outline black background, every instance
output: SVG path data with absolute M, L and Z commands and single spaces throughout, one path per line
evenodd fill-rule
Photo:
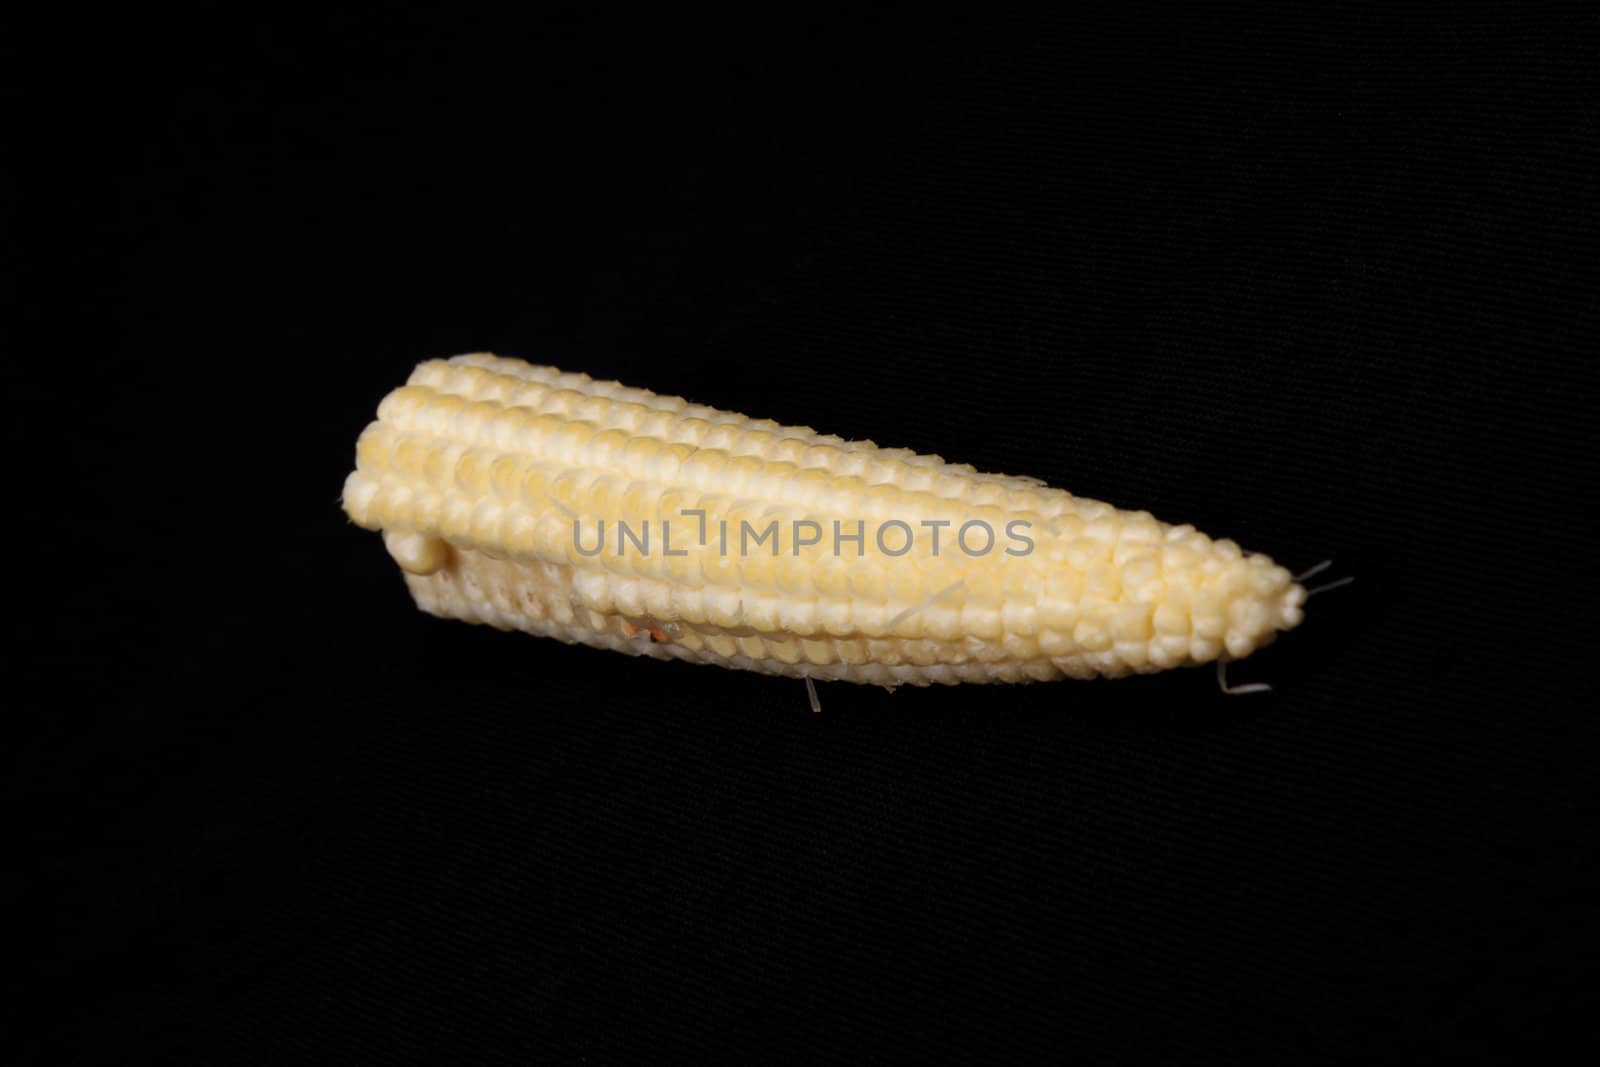
M 1572 679 L 1594 653 L 1593 402 L 1597 21 L 1526 10 L 1495 16 L 1082 16 L 1061 24 L 795 17 L 792 21 L 329 19 L 314 23 L 137 17 L 12 35 L 9 236 L 17 342 L 6 355 L 13 617 L 12 857 L 20 861 L 21 991 L 41 1004 L 13 1046 L 25 1063 L 160 1054 L 166 1061 L 604 1062 L 692 1049 L 862 1060 L 972 1048 L 998 1059 L 1480 1051 L 1550 1042 L 1593 1003 L 1594 828 L 1580 804 L 1594 760 L 1592 713 Z M 487 349 L 763 416 L 1021 474 L 1240 541 L 1298 570 L 1327 557 L 1356 584 L 1312 601 L 1305 625 L 1232 672 L 1275 693 L 1228 699 L 1203 670 L 1110 682 L 898 691 L 824 684 L 819 716 L 794 682 L 568 647 L 420 615 L 376 537 L 346 524 L 337 500 L 359 430 L 417 360 Z

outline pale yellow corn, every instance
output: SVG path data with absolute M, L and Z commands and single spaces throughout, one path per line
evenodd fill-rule
M 419 607 L 434 614 L 626 652 L 778 674 L 884 685 L 1042 680 L 1146 672 L 1244 656 L 1300 621 L 1305 592 L 1283 568 L 1232 543 L 1050 488 L 1034 479 L 985 474 L 932 457 L 757 420 L 556 369 L 478 353 L 422 363 L 383 403 L 357 445 L 357 468 L 344 485 L 344 508 L 354 523 L 381 532 Z

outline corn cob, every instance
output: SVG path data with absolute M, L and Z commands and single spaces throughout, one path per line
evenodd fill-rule
M 357 444 L 357 467 L 344 485 L 343 506 L 356 525 L 381 532 L 419 607 L 430 613 L 624 652 L 783 675 L 893 686 L 1116 676 L 1240 658 L 1299 622 L 1306 593 L 1282 567 L 1233 543 L 1048 487 L 1035 479 L 987 474 L 931 456 L 818 434 L 515 360 L 475 354 L 421 363 L 404 386 L 387 395 Z

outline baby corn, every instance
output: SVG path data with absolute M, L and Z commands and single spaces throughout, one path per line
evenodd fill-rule
M 1299 622 L 1306 593 L 1282 567 L 1237 545 L 1045 486 L 1034 479 L 985 474 L 930 456 L 817 434 L 520 361 L 478 354 L 422 363 L 383 403 L 357 444 L 357 466 L 344 485 L 343 508 L 358 526 L 381 532 L 419 607 L 430 613 L 620 651 L 790 676 L 884 685 L 1024 681 L 1123 675 L 1243 657 Z

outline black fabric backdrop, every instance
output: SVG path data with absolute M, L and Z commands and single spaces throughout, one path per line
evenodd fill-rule
M 1347 1060 L 1379 1050 L 1463 1054 L 1549 1042 L 1593 1007 L 1594 824 L 1581 805 L 1594 756 L 1593 710 L 1576 678 L 1593 654 L 1593 480 L 1598 22 L 1526 9 L 1495 16 L 1081 16 L 1068 23 L 799 18 L 763 24 L 357 18 L 305 24 L 136 17 L 11 35 L 14 345 L 7 348 L 15 734 L 8 748 L 20 995 L 37 1006 L 9 1061 L 605 1062 L 686 1052 L 867 1061 L 968 1049 L 998 1060 L 1232 1057 L 1252 1049 Z M 359 429 L 419 359 L 484 349 L 1017 474 L 1233 538 L 1298 570 L 1327 557 L 1356 584 L 1313 601 L 1305 625 L 1233 672 L 1273 694 L 1228 699 L 1204 670 L 1109 682 L 898 691 L 825 684 L 814 716 L 799 683 L 586 650 L 420 615 L 376 537 L 346 524 L 337 501 Z

